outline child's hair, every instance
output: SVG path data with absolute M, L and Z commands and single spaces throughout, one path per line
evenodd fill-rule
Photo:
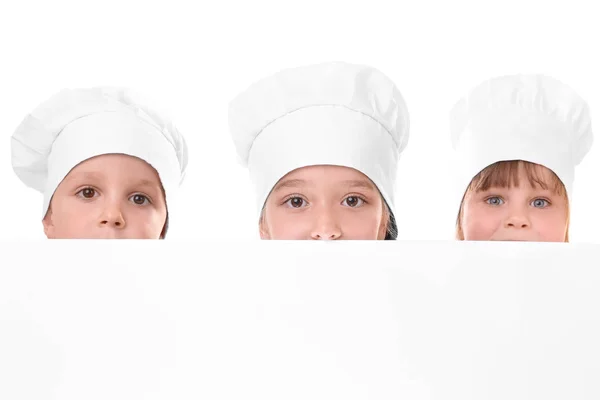
M 529 182 L 532 187 L 539 187 L 545 190 L 552 190 L 557 194 L 564 197 L 567 201 L 567 229 L 564 242 L 568 242 L 569 203 L 565 186 L 555 173 L 550 170 L 551 176 L 550 182 L 545 182 L 540 175 L 540 169 L 541 165 L 521 160 L 510 160 L 497 162 L 487 167 L 476 175 L 471 181 L 463 196 L 460 207 L 456 223 L 456 239 L 460 240 L 464 240 L 464 235 L 461 222 L 463 213 L 464 201 L 467 195 L 472 192 L 476 192 L 485 191 L 493 187 L 509 188 L 513 186 L 518 187 L 519 183 L 519 169 L 523 168 Z
M 161 181 L 160 185 L 163 198 L 164 202 L 165 200 L 166 212 L 166 218 L 165 223 L 161 232 L 159 239 L 161 240 L 165 239 L 168 230 L 169 224 L 169 217 L 168 206 L 166 203 L 166 193 Z
M 159 239 L 161 240 L 165 239 L 168 229 L 169 223 L 169 219 L 168 210 L 167 213 L 165 224 L 161 232 Z
M 386 228 L 386 234 L 384 240 L 396 240 L 398 235 L 398 231 L 397 224 L 395 218 L 388 205 L 386 201 L 382 198 L 384 205 L 386 214 L 389 216 Z

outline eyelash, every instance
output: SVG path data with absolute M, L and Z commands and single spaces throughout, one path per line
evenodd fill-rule
M 91 186 L 86 186 L 77 191 L 75 194 L 84 200 L 92 200 L 99 191 L 99 190 Z M 148 196 L 144 194 L 140 193 L 135 193 L 128 197 L 128 200 L 131 199 L 136 196 L 140 196 L 144 198 L 148 203 L 149 204 L 153 204 L 153 203 L 152 199 Z M 94 195 L 92 198 L 88 198 L 82 195 L 82 192 L 86 190 L 90 190 L 94 191 Z M 131 200 L 134 204 L 141 206 L 148 205 L 146 204 L 138 204 Z
M 492 205 L 494 206 L 498 204 L 491 204 L 490 201 L 492 199 L 498 199 L 502 202 L 504 202 L 504 199 L 500 196 L 488 196 L 484 201 L 490 205 Z
M 282 205 L 283 205 L 290 201 L 291 199 L 298 198 L 302 199 L 304 202 L 308 203 L 308 201 L 302 195 L 298 194 L 291 194 L 285 198 L 281 204 Z M 345 201 L 349 198 L 354 197 L 358 199 L 364 203 L 364 204 L 368 204 L 368 202 L 363 196 L 355 194 L 351 194 L 347 196 L 342 200 L 342 204 Z M 358 207 L 354 207 L 348 206 L 351 208 L 356 208 Z
M 97 193 L 98 195 L 99 190 L 91 186 L 87 186 L 78 190 L 75 194 L 85 200 L 91 200 Z M 84 190 L 90 190 L 94 191 L 94 195 L 92 198 L 88 198 L 84 196 L 83 195 L 79 196 Z
M 367 200 L 362 196 L 357 194 L 350 194 L 343 199 L 342 203 L 346 201 L 349 198 L 354 197 L 360 199 L 364 204 L 368 204 Z M 351 208 L 357 208 L 359 207 L 354 207 L 348 206 Z
M 287 203 L 291 200 L 295 198 L 299 198 L 303 200 L 304 202 L 308 203 L 308 201 L 302 195 L 298 194 L 291 194 L 285 198 L 281 204 L 281 205 L 285 205 Z M 291 207 L 294 208 L 301 208 L 299 207 Z
M 544 198 L 533 198 L 535 199 L 531 200 L 529 204 L 531 204 L 538 200 L 541 200 L 546 202 L 546 207 L 550 206 L 552 204 L 548 199 Z M 500 196 L 491 196 L 485 199 L 486 204 L 487 203 L 491 205 L 498 206 L 495 204 L 490 204 L 489 201 L 489 200 L 494 199 L 500 199 L 503 203 L 504 201 L 504 199 Z M 544 207 L 535 207 L 538 208 L 546 208 Z
M 541 208 L 545 208 L 551 205 L 552 204 L 548 199 L 542 198 L 536 198 L 532 200 L 531 203 L 533 203 L 538 200 L 541 200 L 546 202 L 548 204 L 544 207 Z M 535 207 L 538 208 L 540 207 Z
M 153 203 L 149 196 L 139 193 L 135 193 L 129 197 L 130 199 L 136 196 L 140 196 L 144 198 L 148 203 L 149 204 L 153 204 Z M 138 204 L 134 202 L 134 204 L 141 206 L 144 206 L 148 204 Z M 133 203 L 133 200 L 132 201 Z

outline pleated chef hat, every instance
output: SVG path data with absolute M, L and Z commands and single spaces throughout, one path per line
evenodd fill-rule
M 350 167 L 362 172 L 374 182 L 393 213 L 396 172 L 399 156 L 406 146 L 409 138 L 409 115 L 403 98 L 393 82 L 376 69 L 366 66 L 335 62 L 288 69 L 255 83 L 231 102 L 229 110 L 230 128 L 240 160 L 248 169 L 257 194 L 257 206 L 259 215 L 272 189 L 283 176 L 297 168 L 314 165 L 334 165 Z
M 461 198 L 474 176 L 491 164 L 501 161 L 522 160 L 542 165 L 553 171 L 566 187 L 568 198 L 571 198 L 575 166 L 579 164 L 591 148 L 593 141 L 590 114 L 587 103 L 570 88 L 557 80 L 543 75 L 512 75 L 490 79 L 477 86 L 455 105 L 450 114 L 450 120 L 452 142 L 455 149 L 459 168 L 458 184 L 461 191 Z
M 168 206 L 185 174 L 188 160 L 188 153 L 185 140 L 172 123 L 152 108 L 129 88 L 99 87 L 86 89 L 64 89 L 40 105 L 24 119 L 12 136 L 12 162 L 15 173 L 28 186 L 44 194 L 43 217 L 47 212 L 51 199 L 56 189 L 73 167 L 94 156 L 115 153 L 135 156 L 149 163 L 158 173 L 165 191 Z

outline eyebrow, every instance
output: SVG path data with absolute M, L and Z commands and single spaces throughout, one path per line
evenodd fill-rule
M 78 172 L 67 177 L 66 180 L 69 181 L 77 179 L 90 180 L 100 180 L 104 178 L 103 174 L 95 172 Z
M 282 189 L 284 188 L 288 188 L 306 186 L 307 182 L 305 180 L 299 179 L 287 179 L 289 180 L 285 180 L 278 183 L 273 190 L 273 191 L 277 191 Z
M 154 188 L 159 187 L 161 186 L 157 183 L 159 182 L 154 182 L 150 180 L 145 179 L 141 179 L 135 183 L 136 187 L 137 185 L 142 186 L 148 186 Z
M 340 182 L 339 181 L 339 185 L 352 188 L 362 188 L 367 189 L 374 190 L 375 188 L 373 184 L 367 181 L 363 180 L 345 180 Z M 273 191 L 277 191 L 284 188 L 307 186 L 308 182 L 304 180 L 300 179 L 289 179 L 283 181 L 276 185 Z
M 353 188 L 361 188 L 374 190 L 375 186 L 370 182 L 363 180 L 345 180 L 347 181 L 342 181 L 341 184 Z
M 102 180 L 106 177 L 101 173 L 95 172 L 80 172 L 72 175 L 67 178 L 68 181 L 75 180 L 82 180 L 87 181 L 92 180 Z M 158 189 L 162 186 L 156 182 L 146 179 L 142 179 L 135 182 L 130 186 L 143 186 L 154 189 Z

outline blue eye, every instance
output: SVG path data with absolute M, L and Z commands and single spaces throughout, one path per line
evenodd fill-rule
M 305 200 L 300 197 L 291 197 L 283 204 L 287 204 L 290 208 L 300 208 L 304 206 L 306 202 Z
M 531 203 L 533 207 L 540 208 L 544 208 L 548 206 L 549 204 L 549 202 L 547 200 L 543 199 L 536 199 Z
M 146 205 L 151 203 L 149 199 L 145 196 L 140 194 L 136 194 L 130 197 L 130 201 L 138 205 Z
M 487 199 L 486 200 L 487 203 L 491 205 L 496 206 L 503 204 L 505 202 L 499 197 L 495 196 Z

